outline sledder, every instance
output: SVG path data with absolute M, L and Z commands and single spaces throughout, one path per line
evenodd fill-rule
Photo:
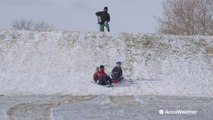
M 122 76 L 123 72 L 121 66 L 121 62 L 117 62 L 116 65 L 112 70 L 112 74 L 111 75 L 113 84 L 114 83 L 118 83 L 124 78 Z
M 104 66 L 102 65 L 100 65 L 98 72 L 96 68 L 96 72 L 93 77 L 94 81 L 99 85 L 104 85 L 113 86 L 111 85 L 112 83 L 112 79 L 106 74 L 104 70 Z

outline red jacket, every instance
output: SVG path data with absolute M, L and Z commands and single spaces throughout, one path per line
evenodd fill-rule
M 105 71 L 103 70 L 99 70 L 98 75 L 99 80 L 105 73 Z

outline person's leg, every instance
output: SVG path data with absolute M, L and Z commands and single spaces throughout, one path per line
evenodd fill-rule
M 116 80 L 116 75 L 115 74 L 111 74 L 112 80 Z
M 122 77 L 120 77 L 116 79 L 120 81 L 124 79 L 125 78 L 121 76 Z
M 103 79 L 101 77 L 98 82 L 98 85 L 103 85 L 104 83 L 103 84 Z
M 95 81 L 94 79 L 95 83 L 98 83 L 99 79 L 95 79 Z
M 110 28 L 108 23 L 106 23 L 103 25 L 107 28 L 108 32 L 110 32 Z
M 110 76 L 107 76 L 107 79 L 110 86 L 112 83 L 112 78 L 111 80 Z
M 104 74 L 99 80 L 99 83 L 97 84 L 102 85 L 107 85 L 107 80 Z
M 100 30 L 99 28 L 100 32 L 104 32 L 104 24 L 100 24 Z

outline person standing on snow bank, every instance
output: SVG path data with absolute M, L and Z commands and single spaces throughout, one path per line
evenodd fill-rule
M 108 22 L 110 22 L 110 14 L 108 12 L 108 7 L 104 7 L 104 10 L 102 11 L 96 12 L 96 16 L 98 17 L 98 24 L 100 24 L 100 31 L 103 32 L 104 32 L 104 27 L 106 27 L 108 31 L 109 32 L 110 32 L 110 28 Z
M 120 81 L 124 78 L 122 76 L 123 72 L 121 66 L 121 62 L 117 62 L 116 65 L 112 70 L 112 74 L 111 74 L 113 82 L 114 81 L 116 81 L 116 80 Z

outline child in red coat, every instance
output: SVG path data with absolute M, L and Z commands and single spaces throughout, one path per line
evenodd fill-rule
M 99 80 L 96 82 L 100 85 L 107 85 L 107 84 L 111 85 L 112 81 L 110 77 L 106 74 L 104 70 L 104 66 L 102 65 L 100 65 L 99 71 L 97 73 Z
M 99 69 L 98 74 L 99 80 L 104 74 L 105 76 L 104 66 L 102 64 Z

